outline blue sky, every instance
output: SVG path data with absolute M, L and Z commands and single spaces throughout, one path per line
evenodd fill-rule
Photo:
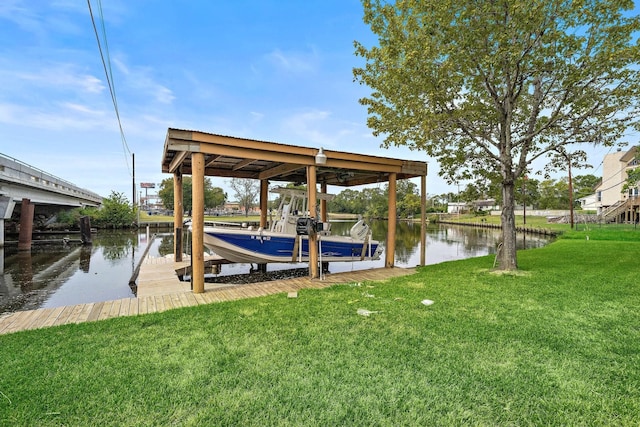
M 131 153 L 135 153 L 135 181 L 157 183 L 172 175 L 162 174 L 160 165 L 167 128 L 174 127 L 282 143 L 415 160 L 429 161 L 428 194 L 458 191 L 437 176 L 437 163 L 422 153 L 400 148 L 380 149 L 382 139 L 373 137 L 366 125 L 367 110 L 357 100 L 368 95 L 370 89 L 353 82 L 352 68 L 362 65 L 362 59 L 354 55 L 354 39 L 370 47 L 377 40 L 363 22 L 361 0 L 274 0 L 200 1 L 102 0 L 102 9 L 114 86 L 127 147 L 122 142 L 86 0 L 1 0 L 0 5 L 0 105 L 0 152 L 107 197 L 113 190 L 132 198 Z M 609 149 L 596 147 L 590 154 L 590 162 L 596 167 Z M 99 2 L 90 1 L 98 28 L 102 32 Z M 212 177 L 213 185 L 223 187 L 233 199 L 227 179 Z M 599 175 L 602 171 L 577 171 Z

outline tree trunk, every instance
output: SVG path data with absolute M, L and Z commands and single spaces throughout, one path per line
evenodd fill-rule
M 502 236 L 502 247 L 499 258 L 499 265 L 498 269 L 503 270 L 517 270 L 516 245 L 516 238 L 515 215 L 514 211 L 515 207 L 514 188 L 514 182 L 510 183 L 503 183 L 502 189 L 503 197 L 503 205 L 501 214 Z

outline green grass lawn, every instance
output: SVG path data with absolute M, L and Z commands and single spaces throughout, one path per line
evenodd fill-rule
M 596 232 L 573 232 L 546 247 L 519 252 L 519 273 L 501 275 L 488 271 L 494 262 L 491 256 L 422 267 L 417 274 L 380 283 L 349 283 L 322 290 L 304 290 L 293 300 L 281 295 L 181 309 L 147 315 L 17 333 L 0 337 L 0 425 L 15 426 L 157 425 L 206 426 L 297 425 L 302 426 L 553 425 L 636 426 L 640 424 L 640 282 L 638 278 L 639 231 Z M 357 314 L 359 308 L 372 311 L 368 317 Z M 424 299 L 434 300 L 433 306 L 422 305 Z

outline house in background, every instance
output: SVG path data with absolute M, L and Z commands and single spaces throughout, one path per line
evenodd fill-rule
M 468 210 L 466 202 L 449 202 L 447 205 L 447 213 L 451 214 L 452 213 L 462 213 L 466 211 L 464 210 Z
M 580 209 L 585 210 L 594 211 L 598 211 L 598 210 L 600 206 L 600 202 L 597 201 L 597 194 L 592 194 L 578 199 L 577 202 L 578 201 L 580 205 Z
M 473 202 L 449 202 L 447 205 L 447 213 L 459 213 L 468 212 L 471 210 L 478 211 L 489 212 L 493 210 L 499 210 L 500 206 L 496 204 L 495 199 L 485 199 L 481 200 L 477 200 Z
M 622 191 L 628 177 L 627 172 L 638 167 L 639 161 L 636 159 L 637 147 L 633 147 L 627 151 L 623 151 L 619 149 L 614 153 L 608 154 L 604 157 L 602 171 L 603 174 L 601 183 L 595 188 L 595 205 L 597 212 L 605 222 L 637 222 L 640 218 L 640 205 L 639 190 L 637 186 L 626 191 Z
M 477 211 L 489 212 L 495 210 L 499 210 L 500 206 L 497 204 L 495 199 L 484 199 L 482 200 L 477 200 L 473 202 L 474 209 Z

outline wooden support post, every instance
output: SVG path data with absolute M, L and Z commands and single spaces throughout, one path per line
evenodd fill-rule
M 326 199 L 322 198 L 320 202 L 320 211 L 321 219 L 322 223 L 327 222 L 327 203 Z M 320 186 L 320 189 L 321 193 L 327 193 L 327 184 L 323 181 Z
M 328 222 L 327 201 L 324 197 L 320 202 L 320 209 L 321 221 L 324 223 Z M 327 273 L 329 270 L 329 263 L 324 261 L 323 260 L 321 267 L 321 273 Z M 320 192 L 326 194 L 327 192 L 327 185 L 325 181 L 320 184 Z
M 204 174 L 205 170 L 203 153 L 196 152 L 192 154 L 192 255 L 192 285 L 194 293 L 204 293 L 204 229 Z
M 34 209 L 34 205 L 30 203 L 30 199 L 23 198 L 21 206 L 20 227 L 18 245 L 18 251 L 30 251 L 31 249 Z
M 421 233 L 420 266 L 424 266 L 426 262 L 426 177 L 424 174 L 421 178 Z
M 396 185 L 397 173 L 389 173 L 389 186 L 388 203 L 389 207 L 388 218 L 388 227 L 385 256 L 386 261 L 385 266 L 386 268 L 390 268 L 394 267 L 395 245 L 396 225 L 397 221 L 396 202 L 397 195 L 396 192 Z
M 294 244 L 292 254 L 292 261 L 290 261 L 294 263 L 297 262 L 297 259 L 300 245 L 302 244 L 301 240 L 302 236 L 298 235 L 296 235 L 294 239 Z
M 268 199 L 268 187 L 269 183 L 268 180 L 260 180 L 260 227 L 266 228 L 267 224 Z
M 311 218 L 315 218 L 317 205 L 316 170 L 316 165 L 307 166 L 307 180 L 308 202 L 308 207 Z M 310 277 L 313 279 L 319 277 L 318 272 L 318 253 L 317 236 L 314 229 L 313 231 L 309 233 L 308 239 L 309 253 L 309 267 Z
M 174 190 L 174 262 L 182 262 L 182 258 L 183 250 L 182 246 L 183 214 L 183 180 L 181 172 L 179 168 L 174 174 L 173 186 Z
M 92 245 L 91 225 L 89 216 L 81 216 L 79 220 L 80 224 L 81 238 L 83 245 Z

